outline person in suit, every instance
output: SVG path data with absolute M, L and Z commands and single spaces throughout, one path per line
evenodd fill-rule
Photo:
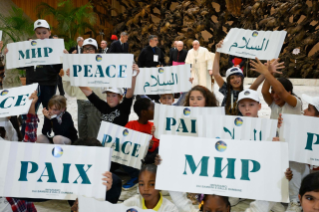
M 179 41 L 174 41 L 173 43 L 173 47 L 171 48 L 169 52 L 169 56 L 171 57 L 171 56 L 175 49 L 176 51 L 177 47 L 177 42 Z
M 74 47 L 72 47 L 69 51 L 69 53 L 76 54 L 81 54 L 81 51 L 84 39 L 82 38 L 84 37 L 78 37 L 77 40 L 78 45 Z
M 100 49 L 101 47 L 100 52 L 101 53 L 108 53 L 109 48 L 107 46 L 107 41 L 103 40 L 102 40 L 100 44 Z
M 111 45 L 108 52 L 111 53 L 128 53 L 128 51 L 129 47 L 127 43 L 128 39 L 128 35 L 127 32 L 123 32 L 120 34 L 120 38 L 119 40 L 115 40 Z
M 173 65 L 174 62 L 178 62 L 181 63 L 185 62 L 186 57 L 188 52 L 187 50 L 183 49 L 184 45 L 182 41 L 177 41 L 176 47 L 177 48 L 173 50 L 170 56 L 170 65 Z

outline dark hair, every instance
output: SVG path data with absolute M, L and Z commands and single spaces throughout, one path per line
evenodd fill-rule
M 5 139 L 6 133 L 6 131 L 4 127 L 0 127 L 0 136 L 4 139 Z
M 203 211 L 203 206 L 205 205 L 200 203 L 205 202 L 205 201 L 208 196 L 217 196 L 221 198 L 224 202 L 226 205 L 227 208 L 229 206 L 230 209 L 231 207 L 229 200 L 229 197 L 225 196 L 216 195 L 214 194 L 210 195 L 200 194 L 198 200 L 198 201 L 201 205 L 200 206 L 200 211 Z
M 195 86 L 190 90 L 186 96 L 184 104 L 184 106 L 190 106 L 189 103 L 190 96 L 192 91 L 198 91 L 202 93 L 205 99 L 205 106 L 209 106 L 207 107 L 214 106 L 218 106 L 218 102 L 214 94 L 215 93 L 213 93 L 205 87 L 203 86 L 198 85 L 196 86 Z
M 0 70 L 4 70 L 4 66 L 0 66 Z
M 159 37 L 156 35 L 151 35 L 148 37 L 148 41 L 149 43 L 152 39 L 157 38 Z
M 142 164 L 141 170 L 140 171 L 139 176 L 145 171 L 152 172 L 150 173 L 156 174 L 157 170 L 157 165 L 153 164 Z
M 309 174 L 305 177 L 303 179 L 301 183 L 301 184 L 299 191 L 299 195 L 302 197 L 307 192 L 312 192 L 310 191 L 319 192 L 319 172 L 315 172 L 310 174 Z
M 315 116 L 319 116 L 319 112 L 316 107 L 315 107 L 312 105 L 315 111 Z
M 136 100 L 133 107 L 134 108 L 134 112 L 140 117 L 141 113 L 141 111 L 145 110 L 147 111 L 151 104 L 152 103 L 150 99 L 146 98 L 141 98 L 137 100 Z
M 102 147 L 102 145 L 100 141 L 93 137 L 87 137 L 83 138 L 80 138 L 73 143 L 73 145 L 84 146 L 97 146 Z
M 277 80 L 281 83 L 287 92 L 292 92 L 290 93 L 294 95 L 293 90 L 293 85 L 291 81 L 289 79 L 285 78 L 278 78 Z
M 231 96 L 233 88 L 230 83 L 230 78 L 232 75 L 231 75 L 226 79 L 227 83 L 227 95 L 225 105 L 225 113 L 228 115 L 238 115 L 239 110 L 238 109 L 236 100 L 234 103 L 233 101 L 233 108 L 231 108 Z M 242 81 L 242 83 L 240 87 L 240 91 L 243 91 L 244 89 L 243 84 L 244 86 L 244 77 L 240 74 L 233 74 L 233 75 L 237 75 L 241 77 Z
M 51 37 L 57 37 L 58 39 L 58 35 L 54 35 Z

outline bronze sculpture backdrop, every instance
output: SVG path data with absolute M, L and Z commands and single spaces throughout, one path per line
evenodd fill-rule
M 288 33 L 280 55 L 281 60 L 285 62 L 286 68 L 283 75 L 291 77 L 316 78 L 319 76 L 319 51 L 309 56 L 310 52 L 319 41 L 319 36 L 318 32 L 319 24 L 319 4 L 318 0 L 309 1 L 297 0 L 262 0 L 258 1 L 250 0 L 228 0 L 224 1 L 220 0 L 190 0 L 186 1 L 180 0 L 117 0 L 123 9 L 114 8 L 107 0 L 91 0 L 94 6 L 99 5 L 105 8 L 108 13 L 106 14 L 96 11 L 99 17 L 101 22 L 106 21 L 112 24 L 114 27 L 112 31 L 106 32 L 107 35 L 114 34 L 118 34 L 123 31 L 127 31 L 130 37 L 129 40 L 130 50 L 137 57 L 140 51 L 147 43 L 147 37 L 151 34 L 155 34 L 159 36 L 161 42 L 160 47 L 164 50 L 167 56 L 173 40 L 182 40 L 186 44 L 186 48 L 190 50 L 192 41 L 196 39 L 200 41 L 201 45 L 207 47 L 210 51 L 215 52 L 215 44 L 225 37 L 230 28 L 235 27 L 256 30 L 287 30 Z M 227 55 L 223 55 L 221 62 L 222 71 L 226 70 L 228 66 Z M 296 48 L 300 48 L 300 54 L 295 55 L 291 52 Z M 256 74 L 248 70 L 249 76 L 256 76 Z

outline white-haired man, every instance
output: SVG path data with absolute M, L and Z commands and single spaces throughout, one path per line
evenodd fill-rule
M 84 37 L 78 37 L 77 39 L 77 43 L 78 45 L 74 47 L 72 47 L 69 51 L 69 53 L 76 54 L 81 54 L 81 51 L 84 39 L 82 38 Z
M 170 65 L 179 65 L 185 63 L 185 61 L 187 54 L 188 51 L 184 49 L 184 43 L 181 41 L 176 41 L 176 49 L 173 50 L 170 56 Z
M 212 57 L 210 53 L 207 48 L 201 47 L 199 41 L 195 40 L 194 42 L 193 40 L 193 47 L 190 51 L 189 49 L 185 62 L 188 64 L 192 64 L 192 69 L 191 67 L 193 82 L 193 86 L 196 85 L 200 85 L 204 86 L 210 90 L 211 90 L 211 82 L 212 84 L 210 73 L 212 69 L 212 63 L 213 65 Z

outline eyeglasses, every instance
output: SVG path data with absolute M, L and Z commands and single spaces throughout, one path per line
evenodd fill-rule
M 92 52 L 90 51 L 95 51 L 95 48 L 91 47 L 85 47 L 84 46 L 83 51 L 89 52 L 87 51 Z

